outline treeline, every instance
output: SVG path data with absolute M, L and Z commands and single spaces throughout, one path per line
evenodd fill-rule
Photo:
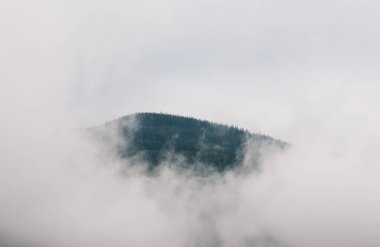
M 240 164 L 243 159 L 244 151 L 248 139 L 256 141 L 258 143 L 268 142 L 281 144 L 282 143 L 268 136 L 250 133 L 249 131 L 235 126 L 229 126 L 225 124 L 219 124 L 204 120 L 200 120 L 190 117 L 159 113 L 135 113 L 118 119 L 105 125 L 115 124 L 119 125 L 122 136 L 128 140 L 128 145 L 121 147 L 119 151 L 120 155 L 125 158 L 129 158 L 138 155 L 147 161 L 152 169 L 164 161 L 179 156 L 184 159 L 184 164 L 202 164 L 220 171 L 226 170 Z

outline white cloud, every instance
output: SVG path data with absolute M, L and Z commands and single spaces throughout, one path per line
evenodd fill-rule
M 377 66 L 379 57 L 378 4 L 374 1 L 214 1 L 42 1 L 18 1 L 2 1 L 0 11 L 1 91 L 0 96 L 0 161 L 0 240 L 26 242 L 31 245 L 62 246 L 194 246 L 198 243 L 218 244 L 226 246 L 249 246 L 253 241 L 266 247 L 273 246 L 275 241 L 292 246 L 378 246 L 380 241 L 376 233 L 379 226 L 380 188 L 376 178 L 378 172 L 379 118 L 377 112 L 380 99 Z M 127 179 L 117 175 L 118 168 L 123 164 L 112 156 L 102 156 L 97 146 L 66 128 L 90 125 L 136 111 L 163 111 L 188 115 L 234 124 L 290 140 L 294 146 L 286 153 L 266 160 L 260 173 L 239 177 L 230 174 L 207 184 L 195 177 L 178 175 L 169 169 L 156 178 L 145 177 L 132 169 Z

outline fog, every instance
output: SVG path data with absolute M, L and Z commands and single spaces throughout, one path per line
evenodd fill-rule
M 377 3 L 373 1 L 295 1 L 191 1 L 45 1 L 3 0 L 0 4 L 0 115 L 0 246 L 21 246 L 71 247 L 104 246 L 211 246 L 362 247 L 379 246 L 380 210 L 379 154 L 380 134 L 380 90 L 377 67 L 379 56 Z M 263 149 L 265 156 L 258 169 L 241 174 L 231 172 L 204 178 L 176 168 L 176 164 L 166 164 L 157 176 L 147 176 L 140 167 L 130 166 L 129 160 L 120 160 L 109 147 L 102 146 L 84 133 L 83 128 L 100 124 L 120 116 L 139 111 L 160 111 L 197 117 L 235 125 L 283 139 L 292 145 L 281 153 Z M 254 148 L 247 148 L 246 156 L 254 155 Z M 249 167 L 251 160 L 247 158 L 244 165 Z M 116 143 L 120 140 L 115 131 Z

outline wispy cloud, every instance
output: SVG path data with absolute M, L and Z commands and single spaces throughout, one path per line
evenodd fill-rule
M 380 241 L 377 231 L 379 227 L 380 190 L 378 179 L 380 158 L 378 152 L 380 129 L 378 111 L 380 100 L 377 66 L 379 55 L 377 2 L 371 1 L 245 1 L 137 1 L 33 1 L 2 1 L 0 11 L 0 51 L 1 55 L 0 126 L 0 241 L 35 246 L 218 246 L 313 246 L 335 247 L 344 246 L 378 246 Z M 120 167 L 129 167 L 129 160 L 120 160 L 70 128 L 88 126 L 125 114 L 145 110 L 178 113 L 241 126 L 288 140 L 293 144 L 285 153 L 265 156 L 260 171 L 243 175 L 229 174 L 203 179 L 165 167 L 157 177 L 144 176 L 139 170 L 127 169 L 120 176 Z

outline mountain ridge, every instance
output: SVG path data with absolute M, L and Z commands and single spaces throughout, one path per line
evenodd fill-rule
M 122 140 L 127 140 L 127 145 L 119 145 L 117 152 L 120 157 L 125 158 L 139 157 L 148 163 L 151 169 L 157 167 L 165 161 L 172 160 L 174 156 L 178 163 L 178 157 L 182 158 L 182 163 L 189 165 L 201 164 L 205 166 L 221 172 L 232 169 L 238 166 L 243 162 L 245 154 L 245 150 L 249 142 L 254 142 L 257 149 L 264 145 L 270 145 L 282 148 L 286 146 L 286 143 L 267 135 L 254 133 L 242 128 L 232 125 L 222 124 L 196 118 L 165 113 L 147 112 L 141 112 L 124 116 L 106 123 L 103 125 L 91 129 L 96 131 L 100 129 L 107 135 L 107 131 L 116 126 L 118 134 Z

